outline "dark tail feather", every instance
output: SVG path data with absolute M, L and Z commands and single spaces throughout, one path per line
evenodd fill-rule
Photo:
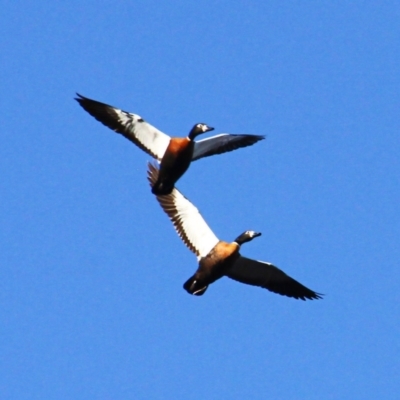
M 162 182 L 156 182 L 152 188 L 152 193 L 156 195 L 166 195 L 171 193 L 174 188 L 174 186 L 173 185 L 169 185 Z
M 184 284 L 183 287 L 188 293 L 193 295 L 200 296 L 204 294 L 207 289 L 208 286 L 198 287 L 197 282 L 194 276 L 193 276 L 187 280 Z

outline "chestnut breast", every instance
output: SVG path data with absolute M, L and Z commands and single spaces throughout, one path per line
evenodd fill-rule
M 230 243 L 220 241 L 211 251 L 208 255 L 200 260 L 199 266 L 196 276 L 198 273 L 198 278 L 210 284 L 225 275 L 239 256 L 239 246 L 236 242 Z
M 174 183 L 181 177 L 188 168 L 190 164 L 192 158 L 194 146 L 194 142 L 187 138 L 172 138 L 166 150 L 160 165 L 159 180 L 162 181 L 167 180 Z

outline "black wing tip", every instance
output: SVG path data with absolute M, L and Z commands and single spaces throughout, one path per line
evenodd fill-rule
M 117 128 L 112 127 L 103 121 L 103 118 L 99 118 L 99 115 L 104 113 L 109 114 L 110 110 L 114 110 L 115 108 L 105 103 L 100 102 L 86 97 L 76 92 L 77 97 L 73 98 L 78 102 L 81 107 L 99 121 L 114 130 Z
M 266 136 L 264 135 L 252 135 L 250 136 L 254 137 L 257 141 L 266 139 Z
M 86 109 L 88 104 L 96 102 L 86 97 L 81 95 L 78 93 L 76 93 L 77 97 L 73 98 L 79 103 L 79 105 L 87 111 L 87 109 Z
M 300 299 L 304 301 L 309 300 L 322 300 L 324 295 L 324 294 L 319 293 L 315 292 L 313 292 L 310 294 L 302 295 L 294 297 L 297 299 Z
M 251 137 L 253 141 L 253 143 L 257 143 L 258 141 L 265 140 L 266 138 L 266 136 L 262 135 L 252 135 Z
M 85 97 L 77 92 L 76 91 L 76 96 L 78 96 L 73 99 L 79 102 L 86 100 L 87 100 L 89 99 Z
M 227 135 L 234 137 L 238 137 L 240 138 L 249 140 L 250 139 L 256 141 L 262 140 L 266 139 L 266 135 L 262 135 L 246 134 L 236 134 L 228 133 Z
M 100 102 L 84 96 L 76 92 L 77 97 L 73 98 L 83 107 L 84 105 L 97 106 L 103 106 L 109 108 L 115 108 L 105 103 Z
M 301 287 L 289 287 L 285 286 L 281 287 L 264 287 L 274 293 L 291 298 L 304 301 L 309 300 L 319 300 L 323 299 L 324 294 L 319 293 L 311 290 L 301 285 Z
M 254 135 L 248 134 L 245 134 L 241 135 L 237 135 L 240 137 L 242 145 L 245 147 L 250 146 L 262 140 L 266 139 L 266 136 L 262 135 Z

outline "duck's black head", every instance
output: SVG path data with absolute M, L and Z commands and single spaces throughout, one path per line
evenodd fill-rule
M 261 233 L 253 231 L 246 231 L 243 233 L 234 240 L 234 242 L 238 243 L 239 245 L 243 245 L 242 244 L 250 241 L 256 237 L 262 236 L 261 235 Z
M 203 123 L 199 123 L 195 125 L 194 126 L 188 136 L 191 140 L 194 140 L 196 136 L 200 135 L 200 134 L 214 130 L 214 128 L 210 127 L 207 125 Z

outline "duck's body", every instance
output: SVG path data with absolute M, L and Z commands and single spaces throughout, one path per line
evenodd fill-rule
M 159 180 L 152 189 L 153 193 L 158 195 L 167 194 L 171 192 L 176 182 L 186 171 L 189 167 L 191 162 L 208 156 L 228 152 L 243 147 L 249 146 L 264 138 L 264 136 L 254 135 L 243 135 L 221 134 L 198 141 L 194 139 L 199 135 L 214 129 L 202 123 L 196 124 L 186 138 L 170 137 L 145 121 L 139 115 L 130 113 L 103 103 L 87 98 L 78 94 L 77 101 L 89 114 L 109 128 L 122 135 L 156 159 L 161 162 Z
M 202 295 L 210 284 L 221 278 L 227 274 L 233 265 L 240 256 L 239 251 L 240 247 L 236 242 L 228 243 L 220 240 L 215 247 L 204 257 L 200 259 L 198 268 L 196 272 L 183 286 L 188 293 L 198 295 Z
M 189 249 L 196 254 L 199 264 L 198 268 L 194 275 L 185 282 L 184 289 L 194 295 L 202 295 L 210 284 L 225 276 L 240 282 L 265 288 L 276 293 L 297 299 L 320 299 L 321 295 L 309 289 L 286 274 L 281 270 L 269 263 L 250 259 L 242 256 L 240 252 L 241 245 L 261 235 L 261 233 L 250 231 L 246 231 L 230 243 L 219 240 L 206 223 L 196 207 L 175 188 L 168 195 L 156 196 L 161 206 L 171 220 L 178 234 Z M 148 177 L 151 187 L 158 180 L 158 170 L 156 166 L 149 164 Z
M 158 180 L 152 188 L 152 193 L 160 195 L 167 194 L 171 192 L 175 184 L 186 171 L 189 167 L 193 153 L 194 146 L 194 142 L 188 138 L 179 138 L 171 139 L 164 156 L 161 161 L 160 166 L 160 171 Z
M 193 156 L 195 145 L 194 138 L 200 134 L 210 131 L 214 129 L 202 123 L 194 125 L 187 138 L 171 138 L 160 164 L 160 170 L 158 179 L 152 188 L 152 194 L 161 195 L 169 194 L 172 190 L 176 182 L 186 171 L 189 167 Z

